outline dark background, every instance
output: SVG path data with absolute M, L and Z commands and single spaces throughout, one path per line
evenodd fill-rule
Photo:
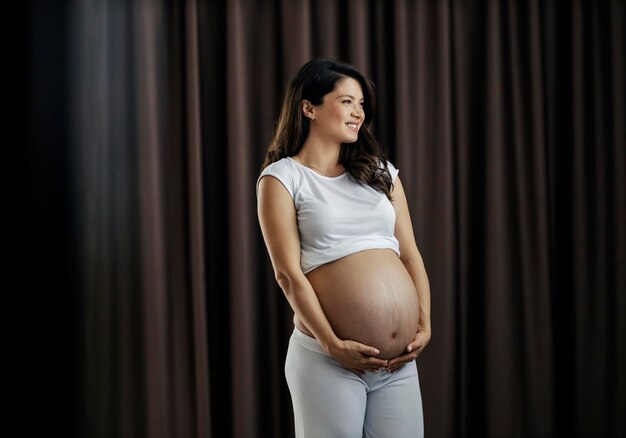
M 83 400 L 81 391 L 82 303 L 78 282 L 80 269 L 76 251 L 76 223 L 71 152 L 68 131 L 71 121 L 68 114 L 68 52 L 66 43 L 68 28 L 68 2 L 13 2 L 7 5 L 5 18 L 7 29 L 5 48 L 6 64 L 3 70 L 7 79 L 5 90 L 5 127 L 7 134 L 3 167 L 5 217 L 8 221 L 3 247 L 6 258 L 2 313 L 6 349 L 2 359 L 8 370 L 4 376 L 3 395 L 7 433 L 13 436 L 83 436 L 80 409 Z
M 419 360 L 427 437 L 625 436 L 626 398 L 626 176 L 625 2 L 403 1 L 241 1 L 142 1 L 130 2 L 26 1 L 6 15 L 16 30 L 8 45 L 8 139 L 6 161 L 8 285 L 3 294 L 3 323 L 8 343 L 7 416 L 23 436 L 292 436 L 292 412 L 282 369 L 292 315 L 273 277 L 256 219 L 254 186 L 287 80 L 310 58 L 319 56 L 346 60 L 364 71 L 378 86 L 377 132 L 399 170 L 411 209 L 417 242 L 431 283 L 433 339 Z

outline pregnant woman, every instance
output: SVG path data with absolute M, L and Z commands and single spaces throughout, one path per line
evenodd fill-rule
M 306 63 L 290 82 L 282 106 L 274 138 L 269 148 L 257 184 L 259 222 L 277 280 L 294 312 L 294 331 L 290 339 L 285 366 L 285 373 L 292 399 L 297 437 L 394 437 L 422 437 L 424 432 L 421 395 L 415 359 L 427 345 L 431 337 L 429 284 L 422 259 L 415 242 L 405 194 L 396 167 L 388 161 L 372 132 L 374 105 L 374 85 L 366 76 L 348 64 L 317 59 Z

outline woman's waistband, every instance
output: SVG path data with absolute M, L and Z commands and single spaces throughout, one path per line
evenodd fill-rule
M 306 334 L 296 327 L 295 326 L 293 331 L 292 338 L 294 339 L 303 346 L 308 349 L 325 355 L 330 356 L 322 347 L 317 339 Z

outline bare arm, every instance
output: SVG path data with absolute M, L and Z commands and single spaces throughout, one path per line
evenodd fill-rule
M 396 212 L 395 235 L 400 245 L 401 260 L 412 279 L 418 293 L 419 311 L 419 319 L 418 328 L 415 338 L 406 348 L 406 353 L 390 360 L 387 369 L 393 372 L 405 363 L 417 358 L 429 342 L 431 337 L 430 302 L 430 287 L 423 260 L 416 244 L 411 220 L 405 193 L 399 177 L 394 181 L 394 188 L 392 192 L 393 199 L 392 203 Z
M 418 293 L 419 309 L 419 326 L 422 330 L 431 332 L 430 309 L 430 287 L 423 260 L 416 244 L 411 220 L 405 193 L 399 177 L 397 177 L 394 184 L 394 188 L 392 195 L 394 199 L 393 203 L 396 215 L 395 235 L 400 244 L 400 248 L 401 260 L 405 266 L 414 283 Z
M 272 263 L 277 281 L 294 311 L 320 343 L 323 349 L 337 359 L 343 366 L 356 372 L 385 366 L 387 362 L 371 356 L 381 353 L 375 348 L 349 340 L 342 340 L 337 337 L 325 315 L 313 288 L 300 268 L 300 244 L 295 207 L 292 199 L 286 189 L 275 177 L 263 177 L 259 184 L 258 216 L 263 235 Z

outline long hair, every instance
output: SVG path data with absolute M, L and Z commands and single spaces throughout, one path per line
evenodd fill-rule
M 333 91 L 338 82 L 349 77 L 358 81 L 362 87 L 364 102 L 364 119 L 358 134 L 358 139 L 353 143 L 341 143 L 339 155 L 339 162 L 354 180 L 366 184 L 383 193 L 391 200 L 392 180 L 386 164 L 387 160 L 386 154 L 373 133 L 372 129 L 375 106 L 375 84 L 353 66 L 346 63 L 320 59 L 315 59 L 306 63 L 290 81 L 283 100 L 275 132 L 263 162 L 262 169 L 283 158 L 295 155 L 301 150 L 310 131 L 310 120 L 304 116 L 301 107 L 301 102 L 306 99 L 316 106 L 322 104 L 324 96 Z

